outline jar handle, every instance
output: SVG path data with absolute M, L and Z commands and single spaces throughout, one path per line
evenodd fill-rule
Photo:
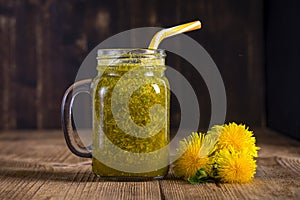
M 67 89 L 63 97 L 61 108 L 61 122 L 64 134 L 65 140 L 67 144 L 68 147 L 72 153 L 80 157 L 82 157 L 91 158 L 92 156 L 91 152 L 84 146 L 79 136 L 75 126 L 73 122 L 73 117 L 72 108 L 74 100 L 75 97 L 80 93 L 86 93 L 91 94 L 90 92 L 90 88 L 92 80 L 93 79 L 86 79 L 74 83 Z

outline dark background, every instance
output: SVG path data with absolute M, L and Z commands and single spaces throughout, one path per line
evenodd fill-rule
M 252 128 L 261 127 L 268 127 L 299 139 L 300 121 L 300 88 L 300 66 L 299 11 L 300 7 L 298 1 L 287 0 L 283 2 L 278 0 L 246 0 L 242 1 L 234 0 L 198 0 L 173 1 L 151 0 L 144 1 L 136 0 L 85 0 L 62 1 L 56 0 L 0 0 L 0 41 L 1 45 L 0 62 L 0 129 L 55 129 L 60 128 L 60 103 L 65 90 L 72 84 L 82 61 L 89 52 L 98 44 L 110 36 L 132 28 L 152 26 L 159 27 L 168 27 L 200 19 L 203 25 L 203 30 L 187 33 L 206 49 L 218 67 L 224 81 L 227 97 L 227 111 L 226 122 L 232 121 L 245 123 Z M 188 79 L 195 90 L 199 99 L 201 113 L 200 129 L 206 129 L 210 119 L 210 100 L 207 89 L 200 75 L 185 63 L 173 56 L 167 59 L 168 64 L 181 72 Z M 173 96 L 172 100 L 171 121 L 173 127 L 177 127 L 180 119 L 180 110 Z

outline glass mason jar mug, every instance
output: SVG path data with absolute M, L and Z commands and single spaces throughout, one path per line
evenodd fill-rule
M 99 49 L 97 58 L 98 64 L 97 69 L 99 74 L 92 80 L 85 80 L 77 82 L 70 87 L 65 93 L 62 104 L 62 124 L 67 144 L 71 152 L 79 156 L 92 158 L 92 168 L 94 173 L 102 178 L 109 179 L 126 179 L 130 178 L 135 179 L 155 179 L 164 177 L 168 173 L 169 159 L 169 145 L 170 95 L 169 84 L 167 79 L 164 74 L 166 69 L 165 64 L 165 54 L 164 50 L 155 49 Z M 91 95 L 92 103 L 93 127 L 91 152 L 82 144 L 75 129 L 72 124 L 72 107 L 75 96 L 82 92 L 86 92 Z

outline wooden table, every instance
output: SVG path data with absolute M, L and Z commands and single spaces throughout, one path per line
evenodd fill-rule
M 35 131 L 1 132 L 0 137 L 0 199 L 107 199 L 111 200 L 118 199 L 226 199 L 300 199 L 300 142 L 285 137 L 269 130 L 256 130 L 255 133 L 257 137 L 258 145 L 262 148 L 259 153 L 257 174 L 255 180 L 248 184 L 222 184 L 218 186 L 212 183 L 207 184 L 193 185 L 181 180 L 176 179 L 171 173 L 164 180 L 156 181 L 134 182 L 119 182 L 99 180 L 91 171 L 91 163 L 90 159 L 79 158 L 72 154 L 67 148 L 61 131 Z

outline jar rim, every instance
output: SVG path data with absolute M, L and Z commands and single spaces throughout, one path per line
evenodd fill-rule
M 100 57 L 114 55 L 122 55 L 126 54 L 126 55 L 130 54 L 137 55 L 154 55 L 156 54 L 164 57 L 166 56 L 165 51 L 164 49 L 158 49 L 140 48 L 108 48 L 106 49 L 98 49 L 97 54 L 98 57 Z

